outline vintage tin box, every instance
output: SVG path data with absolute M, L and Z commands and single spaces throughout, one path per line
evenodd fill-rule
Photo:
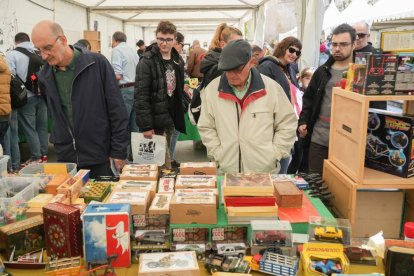
M 91 188 L 84 194 L 84 202 L 87 203 L 91 202 L 93 200 L 97 201 L 102 202 L 110 192 L 111 183 L 99 182 L 98 182 L 93 184 Z

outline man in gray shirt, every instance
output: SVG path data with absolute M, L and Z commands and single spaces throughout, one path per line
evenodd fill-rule
M 329 141 L 331 108 L 332 88 L 338 86 L 342 77 L 342 73 L 348 70 L 349 64 L 353 62 L 356 34 L 355 30 L 349 24 L 342 24 L 333 31 L 331 48 L 332 54 L 326 63 L 318 68 L 315 72 L 306 91 L 303 98 L 303 108 L 299 119 L 298 128 L 301 137 L 303 138 L 304 148 L 309 148 L 309 173 L 323 173 L 323 161 L 328 158 Z

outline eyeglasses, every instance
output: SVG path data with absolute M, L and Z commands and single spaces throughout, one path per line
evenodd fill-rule
M 340 42 L 342 43 L 332 43 L 330 46 L 331 49 L 338 48 L 336 47 L 343 48 L 344 48 L 352 44 L 353 43 Z
M 184 43 L 178 43 L 183 47 L 184 47 Z
M 369 34 L 363 33 L 359 33 L 355 35 L 359 36 L 357 37 L 359 38 L 363 38 L 367 35 Z
M 157 41 L 162 44 L 164 43 L 169 44 L 173 42 L 174 40 L 175 39 L 168 38 L 166 39 L 157 37 Z
M 44 46 L 40 49 L 39 48 L 40 53 L 44 53 L 45 54 L 51 51 L 51 50 L 54 46 L 57 41 L 60 37 L 59 35 L 54 42 L 50 45 L 46 45 Z
M 296 53 L 296 56 L 300 56 L 301 55 L 301 51 L 299 50 L 295 50 L 294 48 L 290 47 L 289 49 L 289 53 L 294 54 L 292 53 Z

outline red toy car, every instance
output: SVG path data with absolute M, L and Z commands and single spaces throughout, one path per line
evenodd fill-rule
M 267 231 L 260 231 L 256 232 L 256 243 L 259 244 L 270 244 L 277 243 L 284 244 L 286 239 L 286 236 L 284 232 L 283 231 L 275 230 L 269 230 Z
M 353 260 L 369 260 L 373 258 L 369 251 L 368 250 L 357 247 L 347 247 L 349 248 L 344 248 L 344 253 L 348 258 L 350 261 Z

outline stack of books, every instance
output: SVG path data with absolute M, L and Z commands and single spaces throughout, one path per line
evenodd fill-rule
M 223 185 L 224 204 L 226 209 L 228 224 L 250 224 L 250 220 L 273 220 L 277 219 L 277 212 L 278 208 L 276 204 L 274 187 L 270 178 L 270 174 L 266 173 L 226 173 Z

